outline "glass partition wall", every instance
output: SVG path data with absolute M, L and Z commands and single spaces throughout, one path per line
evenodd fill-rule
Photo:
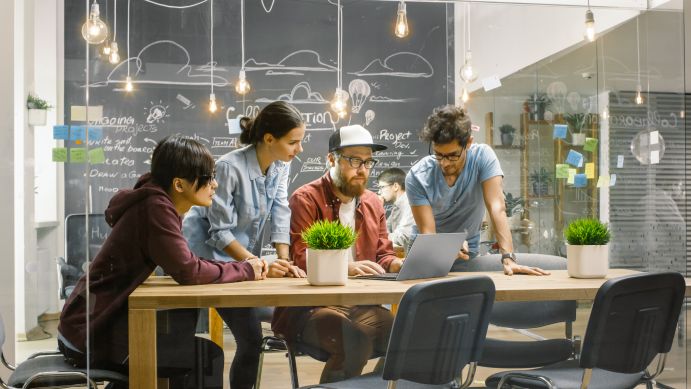
M 427 146 L 416 140 L 419 131 L 433 107 L 449 103 L 464 104 L 478 128 L 474 141 L 492 146 L 503 168 L 507 212 L 516 252 L 566 255 L 564 229 L 573 219 L 592 216 L 608 223 L 613 235 L 609 247 L 610 267 L 647 271 L 672 270 L 687 273 L 685 88 L 683 15 L 681 7 L 665 5 L 652 9 L 621 4 L 594 7 L 596 39 L 585 40 L 585 4 L 550 5 L 489 2 L 406 2 L 409 35 L 400 39 L 393 34 L 398 2 L 382 1 L 267 1 L 243 3 L 239 0 L 161 1 L 99 0 L 100 14 L 110 29 L 106 41 L 86 47 L 79 30 L 93 1 L 65 2 L 65 75 L 63 112 L 69 133 L 64 141 L 64 177 L 65 253 L 73 258 L 93 258 L 110 231 L 102 215 L 109 201 L 119 188 L 131 188 L 138 177 L 150 169 L 150 155 L 159 139 L 179 132 L 201 141 L 217 158 L 239 146 L 237 116 L 253 116 L 271 100 L 291 101 L 300 109 L 307 124 L 304 157 L 293 162 L 290 192 L 323 174 L 329 131 L 347 123 L 364 125 L 392 152 L 379 154 L 380 164 L 372 173 L 370 188 L 376 190 L 374 177 L 388 166 L 407 169 L 427 154 Z M 679 338 L 659 382 L 670 387 L 685 387 L 687 378 L 685 319 L 680 321 Z M 341 118 L 332 108 L 336 88 L 348 92 L 347 111 Z M 491 226 L 483 232 L 481 254 L 488 251 L 494 238 Z M 465 81 L 459 70 L 469 60 L 478 76 Z M 241 74 L 250 82 L 249 93 L 242 95 L 235 91 Z

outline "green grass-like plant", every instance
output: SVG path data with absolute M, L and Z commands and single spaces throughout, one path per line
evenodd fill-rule
M 30 109 L 40 109 L 47 110 L 53 108 L 53 106 L 51 105 L 45 100 L 37 96 L 30 93 L 29 94 L 27 98 L 27 108 Z
M 319 220 L 315 222 L 301 233 L 302 238 L 308 248 L 322 250 L 335 250 L 346 249 L 352 246 L 357 239 L 357 235 L 351 228 L 340 223 L 340 221 Z
M 568 225 L 564 232 L 565 237 L 569 245 L 604 245 L 609 242 L 611 235 L 607 225 L 594 218 L 582 218 L 573 221 Z

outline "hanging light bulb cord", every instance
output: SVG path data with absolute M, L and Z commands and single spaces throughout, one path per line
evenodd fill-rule
M 245 9 L 244 4 L 244 0 L 241 0 L 241 70 L 242 72 L 245 68 L 245 48 L 244 31 Z
M 210 74 L 211 94 L 215 93 L 214 92 L 214 39 L 213 28 L 214 24 L 213 17 L 214 19 L 213 12 L 213 0 L 210 0 L 210 65 L 211 69 L 210 70 Z
M 127 62 L 127 76 L 130 77 L 130 24 L 130 8 L 131 0 L 128 0 L 127 9 Z
M 636 26 L 637 46 L 637 81 L 638 83 L 637 87 L 640 87 L 640 47 L 639 26 L 639 18 L 637 15 L 636 20 Z
M 338 0 L 337 5 L 337 90 L 342 90 L 342 10 L 340 0 Z
M 114 0 L 114 12 L 113 31 L 113 37 L 112 41 L 115 42 L 117 37 L 117 0 Z
M 467 48 L 466 52 L 471 50 L 470 41 L 470 0 L 466 5 L 466 19 L 467 21 L 466 26 L 466 30 Z

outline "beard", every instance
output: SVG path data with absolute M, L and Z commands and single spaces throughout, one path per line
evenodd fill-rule
M 334 184 L 337 189 L 344 195 L 348 197 L 356 197 L 361 196 L 364 192 L 366 188 L 367 178 L 365 175 L 357 175 L 351 178 L 351 181 L 347 181 L 344 176 L 338 164 L 336 164 L 332 169 L 331 176 Z M 365 178 L 361 181 L 353 181 L 357 178 Z

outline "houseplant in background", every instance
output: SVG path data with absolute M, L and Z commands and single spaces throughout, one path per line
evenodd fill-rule
M 514 134 L 516 130 L 514 127 L 508 124 L 505 124 L 501 126 L 500 125 L 499 129 L 501 133 L 501 144 L 504 146 L 509 146 L 513 145 L 514 138 Z
M 30 92 L 27 98 L 28 120 L 29 125 L 34 126 L 41 126 L 46 124 L 47 110 L 53 108 L 47 101 L 31 93 Z
M 609 268 L 608 253 L 608 245 L 611 235 L 607 225 L 594 218 L 583 218 L 572 221 L 567 227 L 564 232 L 565 238 L 567 242 L 567 270 L 570 277 L 579 278 L 602 278 L 606 276 Z
M 302 232 L 301 236 L 307 247 L 307 278 L 309 283 L 313 285 L 345 285 L 348 274 L 348 251 L 356 240 L 357 234 L 349 227 L 342 224 L 338 221 L 321 220 L 314 223 Z
M 572 145 L 579 146 L 585 143 L 586 134 L 584 132 L 590 120 L 590 114 L 586 113 L 568 113 L 564 115 L 564 117 L 571 131 Z
M 510 229 L 514 230 L 520 227 L 520 221 L 523 211 L 523 205 L 524 203 L 522 197 L 514 197 L 512 193 L 508 193 L 504 192 L 505 206 L 505 210 L 508 220 Z
M 552 181 L 552 174 L 543 167 L 542 166 L 539 170 L 535 170 L 530 174 L 529 179 L 532 183 L 533 193 L 536 196 L 544 196 L 548 195 L 549 190 L 549 186 Z
M 534 93 L 528 97 L 528 98 L 524 103 L 524 110 L 530 114 L 530 120 L 545 120 L 545 112 L 547 108 L 551 105 L 551 101 L 548 96 L 544 93 Z

